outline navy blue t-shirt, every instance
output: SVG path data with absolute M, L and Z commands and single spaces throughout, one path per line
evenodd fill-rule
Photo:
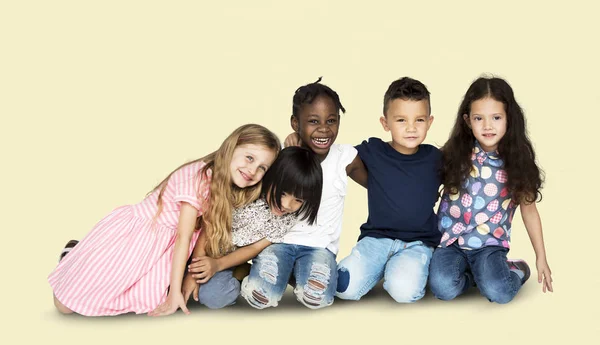
M 368 172 L 368 207 L 369 215 L 366 223 L 361 226 L 361 233 L 358 240 L 368 236 L 378 238 L 390 238 L 410 242 L 419 240 L 428 246 L 437 247 L 440 242 L 441 234 L 437 227 L 437 218 L 433 209 L 438 197 L 438 191 L 441 183 L 439 172 L 441 165 L 442 155 L 440 150 L 432 145 L 424 144 L 420 145 L 418 151 L 412 155 L 406 155 L 398 152 L 389 144 L 378 138 L 371 138 L 355 147 Z

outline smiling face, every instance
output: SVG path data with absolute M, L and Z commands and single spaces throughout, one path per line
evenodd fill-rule
M 428 131 L 433 121 L 433 117 L 429 113 L 429 105 L 427 100 L 421 100 L 417 101 L 398 98 L 390 101 L 387 108 L 386 115 L 381 117 L 380 121 L 384 129 L 391 132 L 392 140 L 392 147 L 400 153 L 409 155 L 417 152 L 419 146 L 425 139 Z
M 272 150 L 262 146 L 250 144 L 246 145 L 240 145 L 234 150 L 230 165 L 230 170 L 232 182 L 235 185 L 240 188 L 246 188 L 257 184 L 261 180 L 268 169 L 275 159 L 275 152 Z
M 333 100 L 326 96 L 321 95 L 315 98 L 312 103 L 303 104 L 297 116 L 292 116 L 291 121 L 292 127 L 299 135 L 304 147 L 306 147 L 315 153 L 321 161 L 325 159 L 338 134 L 340 117 L 339 112 Z
M 470 114 L 464 114 L 463 117 L 473 132 L 474 136 L 480 144 L 483 150 L 487 152 L 492 152 L 496 150 L 500 141 L 506 133 L 507 127 L 507 119 L 504 104 L 491 98 L 484 98 L 474 101 L 471 105 L 470 110 Z

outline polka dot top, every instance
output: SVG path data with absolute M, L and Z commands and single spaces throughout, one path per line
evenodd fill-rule
M 507 180 L 507 174 L 503 168 L 504 164 L 503 160 L 498 156 L 498 152 L 485 152 L 476 140 L 471 156 L 472 166 L 471 172 L 463 185 L 463 190 L 456 194 L 443 193 L 438 212 L 438 227 L 442 234 L 440 246 L 447 247 L 457 242 L 460 248 L 469 250 L 489 246 L 502 246 L 506 248 L 510 247 L 511 222 L 517 205 L 511 201 L 511 197 L 505 184 Z

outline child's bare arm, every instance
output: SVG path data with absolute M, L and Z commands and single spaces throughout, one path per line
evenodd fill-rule
M 186 314 L 190 313 L 186 307 L 186 302 L 182 293 L 182 284 L 185 267 L 188 255 L 188 250 L 195 227 L 197 216 L 197 210 L 189 203 L 183 202 L 180 209 L 180 214 L 177 228 L 177 232 L 173 254 L 169 294 L 166 301 L 157 307 L 157 308 L 148 314 L 152 316 L 159 316 L 172 314 L 180 307 Z
M 353 161 L 346 167 L 346 171 L 348 176 L 357 183 L 367 189 L 367 181 L 368 173 L 363 163 L 358 154 L 357 154 Z
M 216 273 L 223 270 L 242 264 L 255 257 L 266 247 L 272 243 L 268 239 L 263 239 L 252 244 L 240 248 L 218 259 L 211 258 L 207 256 L 192 259 L 192 262 L 189 266 L 189 272 L 191 272 L 193 278 L 197 279 L 196 282 L 201 284 L 205 283 Z
M 290 134 L 289 134 L 284 141 L 284 147 L 297 146 L 301 146 L 302 144 L 302 142 L 298 133 L 294 132 Z
M 197 239 L 196 244 L 192 253 L 192 258 L 197 257 L 205 256 L 206 254 L 205 248 L 206 246 L 206 232 L 202 230 L 199 235 Z
M 520 206 L 521 215 L 536 255 L 536 265 L 538 273 L 538 282 L 543 283 L 542 287 L 544 293 L 547 290 L 553 292 L 551 272 L 547 262 L 543 237 L 541 221 L 535 202 L 529 203 L 523 202 Z
M 186 304 L 188 300 L 191 295 L 194 299 L 194 300 L 198 301 L 198 285 L 195 280 L 192 276 L 192 274 L 188 272 L 184 276 L 182 284 L 182 293 L 186 302 Z M 202 257 L 206 255 L 205 247 L 206 243 L 206 231 L 201 231 L 200 235 L 199 235 L 195 245 L 194 250 L 192 254 L 192 258 L 197 258 Z

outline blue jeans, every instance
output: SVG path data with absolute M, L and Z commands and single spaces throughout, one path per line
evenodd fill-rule
M 424 296 L 427 280 L 430 260 L 433 252 L 433 248 L 425 245 L 422 241 L 407 242 L 385 238 L 379 238 L 365 237 L 358 242 L 349 256 L 343 259 L 338 266 L 338 280 L 336 296 L 342 299 L 353 300 L 358 300 L 367 293 L 383 278 L 384 282 L 384 288 L 396 302 L 403 303 L 415 302 Z
M 218 272 L 206 283 L 200 285 L 198 295 L 198 302 L 211 309 L 219 309 L 234 304 L 237 298 L 240 294 L 240 282 L 232 276 L 233 270 L 230 269 Z
M 498 246 L 488 246 L 473 250 L 463 250 L 454 244 L 446 248 L 437 248 L 433 255 L 429 280 L 430 288 L 435 297 L 442 300 L 451 300 L 462 294 L 469 288 L 475 285 L 479 288 L 480 293 L 490 301 L 498 303 L 508 303 L 513 299 L 522 285 L 521 280 L 517 274 L 510 271 L 507 262 L 507 255 L 508 249 Z
M 298 301 L 309 308 L 316 309 L 331 305 L 333 301 L 337 279 L 337 265 L 335 255 L 328 249 L 291 244 L 275 243 L 265 248 L 253 261 L 250 274 L 242 281 L 241 294 L 251 306 L 260 309 L 277 306 L 283 295 L 293 272 L 295 284 L 294 293 Z

